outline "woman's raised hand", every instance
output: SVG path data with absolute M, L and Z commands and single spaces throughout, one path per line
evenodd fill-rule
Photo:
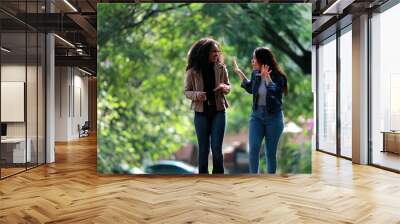
M 272 71 L 269 67 L 268 65 L 261 65 L 261 75 L 266 78 L 268 82 L 272 80 L 271 79 L 270 75 Z
M 243 72 L 240 69 L 237 64 L 236 59 L 237 58 L 233 58 L 232 65 L 233 63 L 233 71 L 239 76 L 241 81 L 243 81 L 243 79 L 247 79 Z
M 238 66 L 236 60 L 236 58 L 233 58 L 233 71 L 236 73 L 242 72 L 241 71 Z

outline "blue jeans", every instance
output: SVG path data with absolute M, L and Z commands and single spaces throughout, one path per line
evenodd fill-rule
M 265 143 L 265 152 L 267 165 L 268 169 L 268 173 L 272 174 L 276 172 L 276 153 L 279 140 L 284 128 L 283 115 L 283 111 L 273 114 L 269 114 L 267 111 L 265 106 L 260 106 L 258 105 L 256 110 L 252 112 L 249 123 L 249 140 L 250 150 L 249 155 L 250 169 L 250 173 L 259 173 L 259 159 L 261 144 L 265 136 L 266 145 Z
M 198 161 L 199 169 L 199 173 L 204 173 L 208 174 L 208 158 L 211 144 L 212 155 L 213 159 L 213 167 L 212 174 L 219 173 L 224 174 L 223 160 L 222 147 L 225 129 L 226 119 L 225 111 L 217 111 L 215 112 L 201 113 L 195 112 L 194 122 L 198 141 L 199 150 Z

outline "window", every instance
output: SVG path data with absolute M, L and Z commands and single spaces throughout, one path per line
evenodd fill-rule
M 400 170 L 400 155 L 386 150 L 384 136 L 383 132 L 400 131 L 400 64 L 398 60 L 398 53 L 400 50 L 400 46 L 398 42 L 400 38 L 400 33 L 396 28 L 400 19 L 400 6 L 399 4 L 381 13 L 374 15 L 371 19 L 371 69 L 371 97 L 370 101 L 371 107 L 371 118 L 372 164 L 379 165 L 393 169 Z M 400 148 L 400 143 L 395 147 Z
M 317 104 L 318 110 L 318 149 L 332 153 L 336 153 L 336 39 L 335 35 L 319 46 L 318 51 L 318 106 Z
M 352 38 L 351 25 L 345 29 L 340 37 L 340 136 L 340 150 L 341 156 L 352 158 Z

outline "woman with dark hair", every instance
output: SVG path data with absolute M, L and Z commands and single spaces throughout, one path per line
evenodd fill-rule
M 238 67 L 235 60 L 233 62 L 234 72 L 238 74 L 242 82 L 240 86 L 253 96 L 253 100 L 252 111 L 249 123 L 249 141 L 250 149 L 249 153 L 250 173 L 259 173 L 259 157 L 260 149 L 263 139 L 266 141 L 265 148 L 266 159 L 268 168 L 268 173 L 272 174 L 276 172 L 276 153 L 279 140 L 284 128 L 284 118 L 282 108 L 282 94 L 288 95 L 287 78 L 278 65 L 274 56 L 268 48 L 260 47 L 254 50 L 252 62 L 253 72 L 252 72 L 250 81 Z
M 211 147 L 213 162 L 212 174 L 220 174 L 224 173 L 222 148 L 222 144 L 225 130 L 226 119 L 225 110 L 229 105 L 225 97 L 230 91 L 230 85 L 225 64 L 224 66 L 219 43 L 211 38 L 204 38 L 194 43 L 188 54 L 188 63 L 186 69 L 186 76 L 185 80 L 184 93 L 187 98 L 191 100 L 191 108 L 195 111 L 194 122 L 199 148 L 198 164 L 199 168 L 199 173 L 204 173 L 208 174 L 208 159 L 210 147 Z

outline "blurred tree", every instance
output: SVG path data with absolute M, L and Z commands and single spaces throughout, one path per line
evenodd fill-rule
M 227 36 L 231 44 L 240 44 L 237 50 L 239 54 L 244 53 L 243 57 L 253 54 L 249 50 L 254 49 L 254 46 L 263 46 L 267 43 L 275 52 L 279 51 L 284 54 L 298 66 L 304 75 L 311 75 L 311 8 L 309 4 L 211 4 L 203 8 L 204 13 L 217 19 L 212 25 L 213 33 Z

